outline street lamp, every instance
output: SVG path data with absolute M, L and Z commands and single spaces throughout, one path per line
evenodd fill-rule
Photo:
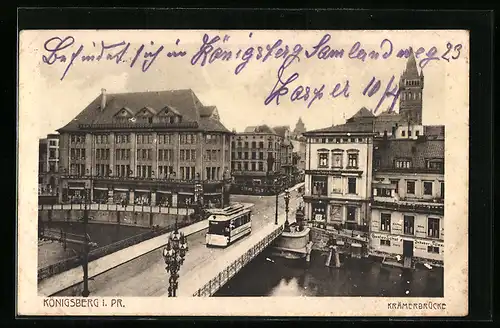
M 285 231 L 290 232 L 290 227 L 289 223 L 288 218 L 289 207 L 290 193 L 288 189 L 287 190 L 286 188 L 284 197 L 285 203 L 285 208 L 286 218 L 284 228 Z
M 185 257 L 188 250 L 187 240 L 184 234 L 179 232 L 177 226 L 177 217 L 176 219 L 175 226 L 175 230 L 170 236 L 168 242 L 166 246 L 163 250 L 163 255 L 166 266 L 165 268 L 168 273 L 170 273 L 169 282 L 168 293 L 168 297 L 176 297 L 176 291 L 178 288 L 178 283 L 179 273 L 180 268 L 184 262 Z

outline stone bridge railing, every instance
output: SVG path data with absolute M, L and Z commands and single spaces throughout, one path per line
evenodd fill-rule
M 274 241 L 283 231 L 283 225 L 281 225 L 276 229 L 274 230 L 268 235 L 253 246 L 229 265 L 216 276 L 214 277 L 207 283 L 193 294 L 193 296 L 202 297 L 209 297 L 219 290 L 223 286 L 233 277 L 246 265 L 252 260 Z

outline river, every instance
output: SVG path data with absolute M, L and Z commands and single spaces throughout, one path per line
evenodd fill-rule
M 243 297 L 258 296 L 356 296 L 403 297 L 443 297 L 443 268 L 434 267 L 430 270 L 422 266 L 412 270 L 385 267 L 379 262 L 369 259 L 355 259 L 348 258 L 342 259 L 343 264 L 342 268 L 329 268 L 325 266 L 326 254 L 318 251 L 313 251 L 310 264 L 306 264 L 304 260 L 289 260 L 271 256 L 267 253 L 262 253 L 244 268 L 213 296 L 239 296 Z

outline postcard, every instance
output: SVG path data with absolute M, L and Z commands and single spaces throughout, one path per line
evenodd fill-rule
M 469 32 L 462 30 L 43 30 L 24 30 L 19 33 L 17 279 L 17 310 L 19 315 L 256 316 L 464 316 L 468 314 Z

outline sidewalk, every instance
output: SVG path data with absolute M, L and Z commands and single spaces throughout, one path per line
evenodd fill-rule
M 113 253 L 98 259 L 89 263 L 88 268 L 88 272 L 89 278 L 91 278 L 152 251 L 161 247 L 166 244 L 169 233 L 167 233 Z M 38 295 L 50 296 L 60 291 L 82 282 L 83 276 L 82 266 L 80 266 L 43 280 L 38 283 Z M 187 236 L 208 228 L 208 221 L 205 220 L 178 230 Z

